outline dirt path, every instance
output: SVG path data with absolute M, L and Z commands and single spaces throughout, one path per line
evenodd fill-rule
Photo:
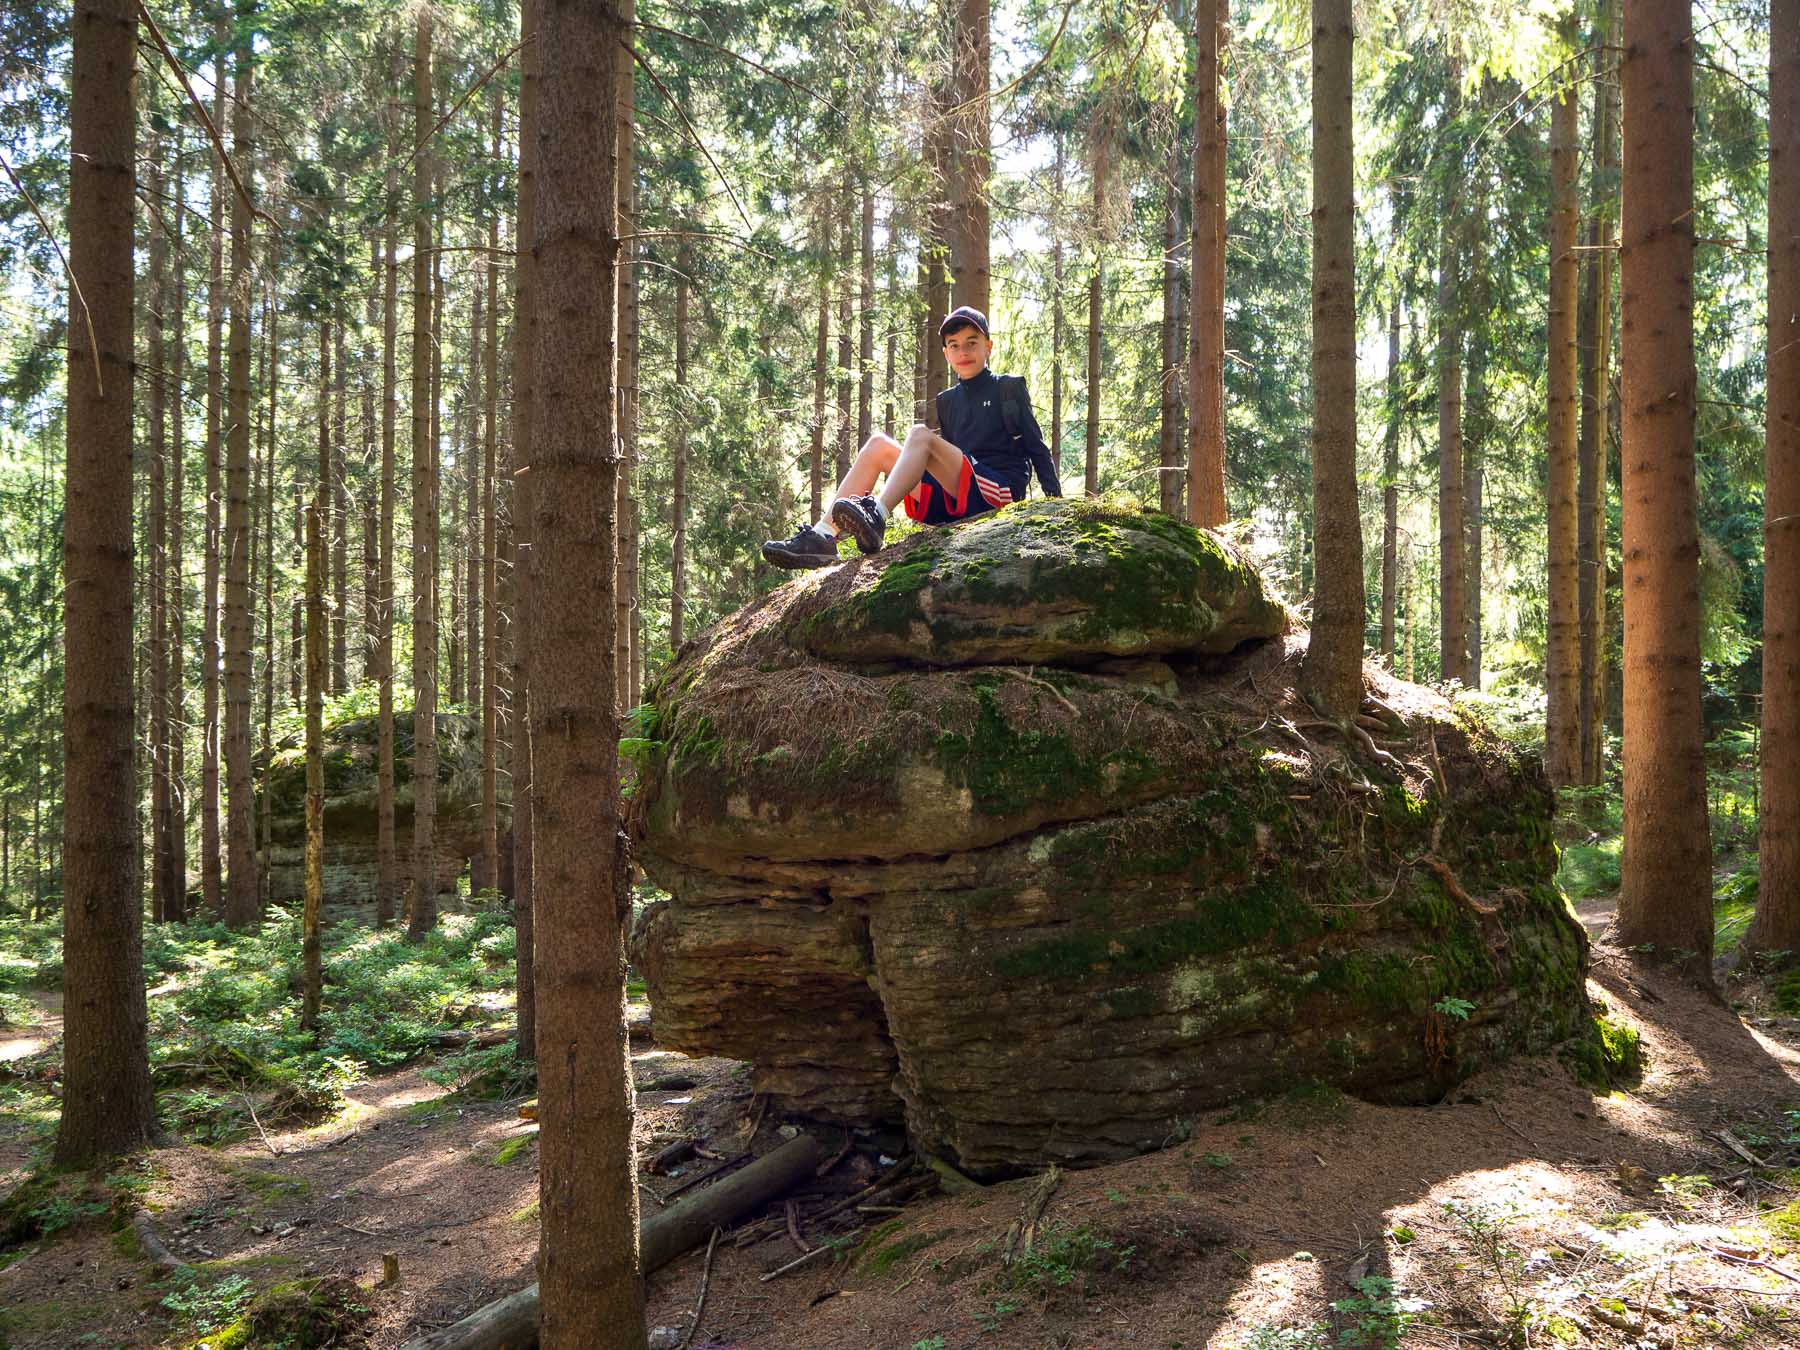
M 798 1255 L 783 1223 L 758 1243 L 721 1242 L 713 1260 L 696 1350 L 1084 1350 L 1253 1346 L 1328 1347 L 1355 1317 L 1424 1318 L 1401 1343 L 1445 1346 L 1529 1323 L 1537 1344 L 1779 1347 L 1800 1343 L 1800 1207 L 1793 1242 L 1778 1239 L 1756 1213 L 1794 1201 L 1786 1169 L 1799 1165 L 1800 1092 L 1800 1022 L 1753 1003 L 1746 1017 L 1655 972 L 1633 968 L 1600 944 L 1590 993 L 1613 1020 L 1638 1030 L 1650 1067 L 1633 1091 L 1594 1094 L 1553 1061 L 1524 1061 L 1475 1079 L 1433 1109 L 1381 1108 L 1322 1093 L 1171 1126 L 1188 1137 L 1146 1158 L 1065 1176 L 1050 1199 L 1031 1259 L 1003 1266 L 1004 1239 L 1035 1183 L 1027 1180 L 866 1215 L 843 1251 L 766 1282 L 761 1276 Z M 226 1148 L 170 1147 L 147 1155 L 148 1200 L 159 1235 L 212 1282 L 238 1275 L 259 1287 L 309 1274 L 344 1274 L 368 1289 L 370 1347 L 394 1347 L 534 1278 L 536 1151 L 514 1101 L 464 1102 L 406 1069 L 357 1087 L 349 1108 L 325 1126 L 257 1134 Z M 194 1337 L 161 1305 L 171 1286 L 93 1222 L 0 1272 L 4 1330 L 12 1347 L 184 1345 Z M 720 1139 L 750 1112 L 742 1066 L 641 1051 L 639 1154 L 691 1128 Z M 647 1281 L 650 1325 L 686 1332 L 699 1299 L 705 1258 L 697 1251 Z M 400 1258 L 400 1282 L 376 1289 L 383 1252 Z M 799 1239 L 814 1246 L 829 1234 L 801 1220 Z

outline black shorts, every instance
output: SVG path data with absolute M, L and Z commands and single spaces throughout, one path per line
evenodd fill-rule
M 963 453 L 961 471 L 954 488 L 948 488 L 927 471 L 922 481 L 904 500 L 907 515 L 916 522 L 932 525 L 943 525 L 970 518 L 1024 499 L 1028 489 L 1027 474 L 1007 475 L 979 465 Z

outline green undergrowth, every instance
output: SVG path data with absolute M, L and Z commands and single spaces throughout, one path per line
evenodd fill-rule
M 273 908 L 258 931 L 239 933 L 212 922 L 147 925 L 144 940 L 144 967 L 149 999 L 151 1061 L 163 1124 L 182 1137 L 207 1144 L 228 1141 L 254 1129 L 249 1110 L 253 1101 L 261 1123 L 320 1115 L 342 1107 L 344 1090 L 358 1080 L 416 1057 L 447 1027 L 478 1027 L 511 1018 L 510 995 L 514 969 L 514 934 L 509 913 L 499 906 L 446 915 L 423 941 L 407 942 L 400 931 L 329 923 L 324 930 L 324 1007 L 317 1035 L 301 1029 L 301 949 L 296 914 Z M 62 977 L 51 924 L 18 923 L 0 926 L 0 983 L 12 991 L 55 988 Z M 54 1103 L 38 1090 L 61 1069 L 54 1049 L 30 1065 L 31 1078 L 7 1082 L 0 1100 L 11 1122 L 40 1132 L 54 1123 Z M 498 1074 L 513 1052 L 511 1043 L 448 1060 L 451 1086 Z

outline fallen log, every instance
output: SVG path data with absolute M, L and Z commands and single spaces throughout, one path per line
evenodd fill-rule
M 813 1175 L 816 1168 L 831 1154 L 828 1145 L 814 1136 L 803 1133 L 713 1186 L 643 1221 L 640 1228 L 640 1263 L 646 1276 L 705 1241 L 711 1232 Z M 538 1284 L 534 1284 L 489 1304 L 456 1323 L 409 1340 L 401 1350 L 526 1350 L 536 1345 L 539 1314 Z

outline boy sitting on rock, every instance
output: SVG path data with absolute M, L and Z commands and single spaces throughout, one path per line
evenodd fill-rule
M 903 500 L 909 518 L 928 525 L 948 525 L 1025 499 L 1034 467 L 1047 496 L 1062 496 L 1057 470 L 1034 419 L 1024 379 L 1016 376 L 996 376 L 987 367 L 993 345 L 984 313 L 963 305 L 944 318 L 939 330 L 949 367 L 959 382 L 937 395 L 938 433 L 923 425 L 913 425 L 903 444 L 878 431 L 862 446 L 824 520 L 801 527 L 790 539 L 765 541 L 762 556 L 776 566 L 793 569 L 822 567 L 838 562 L 837 539 L 840 532 L 853 538 L 864 555 L 880 550 L 891 513 Z M 872 495 L 879 475 L 888 475 L 879 496 Z

